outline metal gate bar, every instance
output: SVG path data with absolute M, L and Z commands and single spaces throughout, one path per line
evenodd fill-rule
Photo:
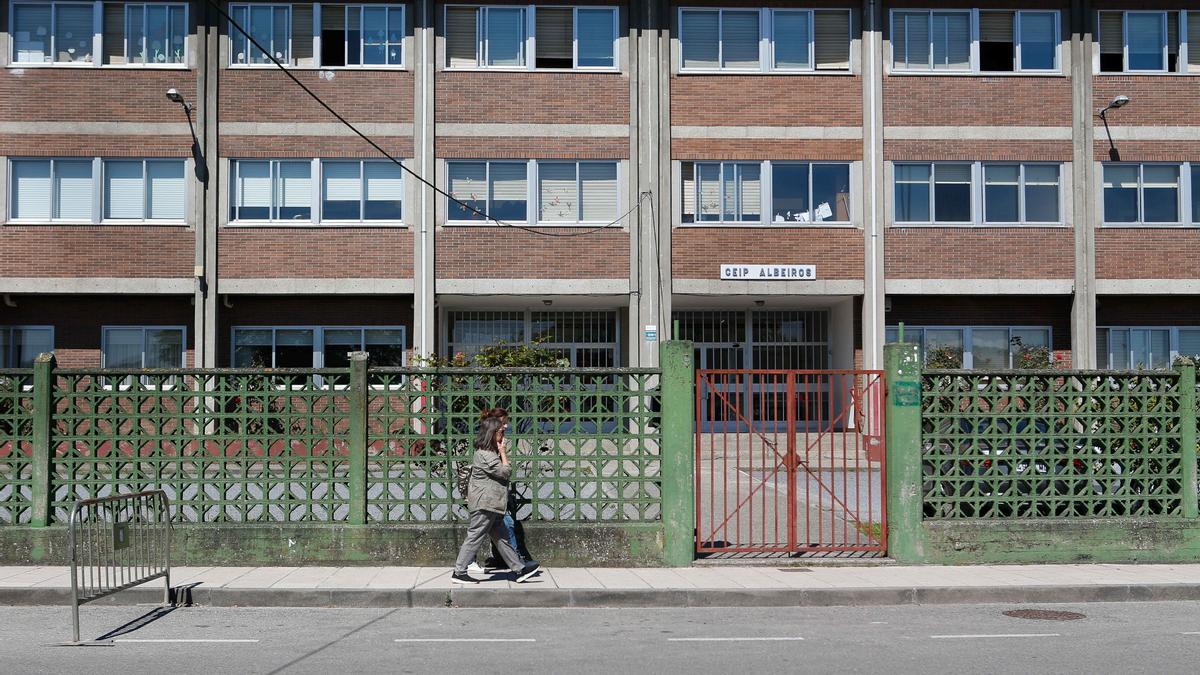
M 696 403 L 696 478 L 697 552 L 702 553 L 801 553 L 806 552 L 885 553 L 886 535 L 883 435 L 883 375 L 882 371 L 702 370 L 697 372 Z

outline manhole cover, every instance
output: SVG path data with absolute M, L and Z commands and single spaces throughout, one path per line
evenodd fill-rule
M 1077 620 L 1087 618 L 1084 614 L 1075 612 L 1054 610 L 1026 609 L 1019 609 L 1002 612 L 1006 616 L 1014 618 L 1038 620 L 1059 621 L 1066 621 Z

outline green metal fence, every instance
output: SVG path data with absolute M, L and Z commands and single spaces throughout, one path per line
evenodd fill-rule
M 31 459 L 33 438 L 32 409 L 33 405 L 32 388 L 33 370 L 0 370 L 0 524 L 28 524 L 32 517 L 32 479 L 33 467 Z
M 54 369 L 52 361 L 21 371 L 0 371 L 0 524 L 48 524 L 64 522 L 74 500 L 155 489 L 167 491 L 175 521 L 202 523 L 280 522 L 411 523 L 456 521 L 466 516 L 454 479 L 454 466 L 469 460 L 480 409 L 507 407 L 512 421 L 514 484 L 519 518 L 560 521 L 657 521 L 661 516 L 658 370 L 611 369 L 447 371 L 384 368 L 368 369 L 364 353 L 346 369 L 249 370 L 239 369 L 133 371 Z
M 1195 480 L 1196 404 L 1194 367 L 1183 371 L 927 371 L 921 377 L 921 468 L 924 518 L 931 519 L 998 518 L 1065 518 L 1195 516 Z

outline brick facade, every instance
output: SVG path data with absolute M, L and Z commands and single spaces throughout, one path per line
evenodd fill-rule
M 672 277 L 679 279 L 718 279 L 720 263 L 771 264 L 816 264 L 819 278 L 841 280 L 862 279 L 864 268 L 862 231 L 856 228 L 785 228 L 762 230 L 754 228 L 728 228 L 697 226 L 676 228 L 672 235 Z
M 916 279 L 1023 279 L 1072 278 L 1074 274 L 1074 234 L 1070 228 L 928 227 L 893 227 L 886 232 L 886 277 L 891 278 Z

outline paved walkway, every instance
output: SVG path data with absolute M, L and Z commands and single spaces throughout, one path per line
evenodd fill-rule
M 1139 600 L 1200 600 L 1200 565 L 1094 565 L 926 566 L 891 565 L 842 567 L 709 566 L 684 568 L 550 568 L 522 585 L 509 581 L 509 574 L 496 574 L 480 585 L 467 587 L 450 583 L 448 568 L 388 567 L 176 567 L 172 571 L 171 585 L 183 591 L 185 599 L 200 605 L 374 607 L 432 606 L 575 607 L 800 606 L 925 604 L 991 602 L 1073 602 Z M 70 603 L 69 569 L 64 567 L 0 567 L 0 605 L 42 605 Z M 116 604 L 159 602 L 163 593 L 161 579 L 98 601 Z

